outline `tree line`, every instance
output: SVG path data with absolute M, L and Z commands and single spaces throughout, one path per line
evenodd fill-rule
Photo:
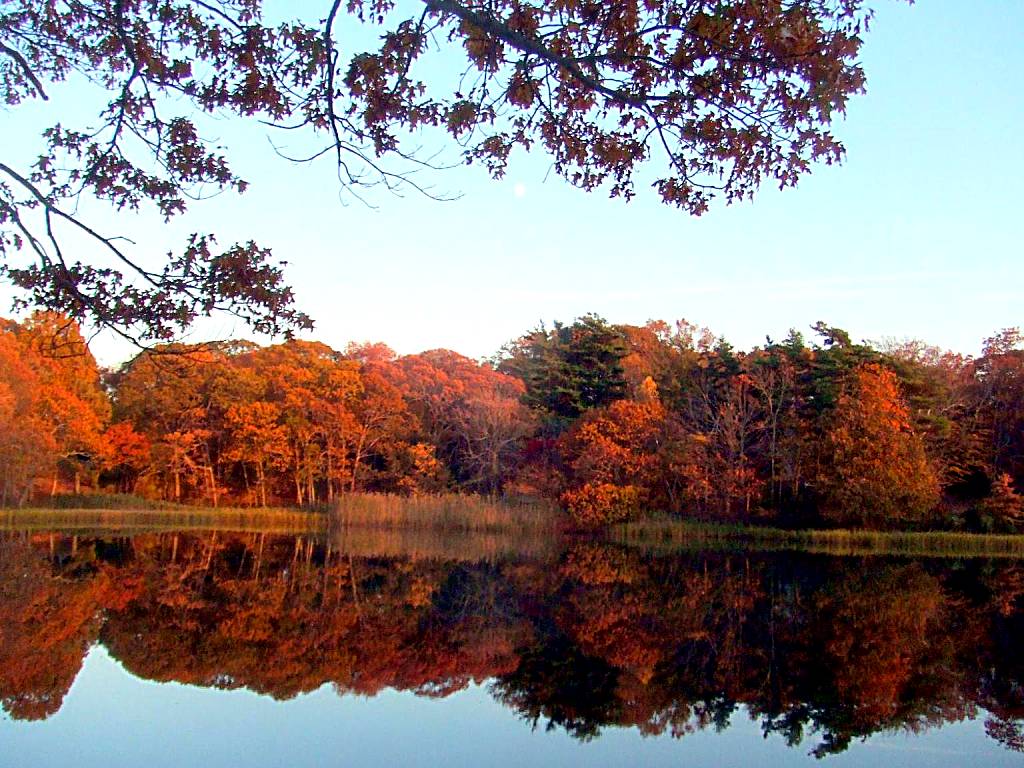
M 960 356 L 919 342 L 854 343 L 844 330 L 817 322 L 809 339 L 797 331 L 746 352 L 687 322 L 614 325 L 595 315 L 534 329 L 509 343 L 492 359 L 481 363 L 445 349 L 400 357 L 384 344 L 351 344 L 340 352 L 318 342 L 292 340 L 268 347 L 241 341 L 189 346 L 174 343 L 145 350 L 115 371 L 100 371 L 76 325 L 58 315 L 39 312 L 21 323 L 6 320 L 0 332 L 0 491 L 4 505 L 24 505 L 37 496 L 84 488 L 136 494 L 147 498 L 212 505 L 329 504 L 340 494 L 353 491 L 410 494 L 453 492 L 555 499 L 578 525 L 601 525 L 656 510 L 688 520 L 836 526 L 1016 530 L 1024 516 L 1024 350 L 1019 332 L 1010 328 L 986 340 L 979 357 Z

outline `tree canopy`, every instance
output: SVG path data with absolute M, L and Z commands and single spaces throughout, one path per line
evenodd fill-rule
M 829 127 L 865 82 L 857 57 L 871 13 L 859 0 L 646 0 L 529 2 L 524 0 L 325 1 L 312 18 L 274 18 L 255 0 L 12 0 L 0 6 L 0 96 L 10 110 L 30 100 L 53 100 L 53 113 L 62 116 L 58 83 L 90 82 L 106 92 L 88 126 L 56 121 L 43 132 L 44 146 L 37 158 L 0 156 L 0 271 L 23 292 L 25 304 L 42 306 L 143 341 L 171 339 L 198 316 L 221 310 L 235 314 L 260 331 L 286 334 L 309 326 L 269 249 L 251 241 L 218 248 L 212 233 L 196 233 L 158 268 L 149 267 L 114 233 L 101 232 L 76 213 L 82 198 L 98 198 L 118 210 L 151 207 L 167 218 L 181 215 L 192 201 L 218 191 L 246 189 L 225 149 L 205 140 L 199 118 L 203 113 L 262 121 L 275 130 L 304 132 L 316 145 L 300 162 L 324 158 L 337 164 L 341 183 L 357 197 L 368 187 L 431 189 L 411 173 L 449 163 L 435 152 L 453 142 L 458 160 L 483 165 L 493 177 L 503 176 L 513 148 L 545 152 L 554 171 L 576 187 L 630 199 L 638 183 L 651 185 L 662 202 L 699 215 L 717 198 L 727 202 L 750 197 L 763 182 L 793 186 L 815 161 L 838 162 L 844 149 Z M 64 245 L 71 230 L 97 240 L 105 256 L 79 261 Z

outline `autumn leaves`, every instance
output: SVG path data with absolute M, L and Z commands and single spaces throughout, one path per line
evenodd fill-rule
M 0 487 L 5 505 L 21 505 L 59 492 L 107 490 L 184 503 L 249 506 L 330 504 L 341 493 L 370 491 L 410 495 L 449 492 L 539 497 L 559 502 L 578 526 L 604 525 L 658 511 L 686 519 L 791 525 L 796 527 L 943 528 L 1014 531 L 1024 518 L 1019 492 L 1024 418 L 1024 354 L 1010 331 L 994 339 L 976 361 L 913 344 L 880 349 L 852 343 L 846 332 L 819 324 L 822 343 L 808 344 L 799 333 L 745 353 L 687 323 L 614 326 L 594 315 L 532 331 L 508 344 L 492 362 L 478 363 L 446 349 L 399 357 L 384 345 L 351 345 L 341 352 L 315 342 L 292 341 L 264 348 L 247 342 L 155 348 L 102 377 L 74 324 L 56 315 L 38 314 L 21 324 L 8 322 L 0 336 Z

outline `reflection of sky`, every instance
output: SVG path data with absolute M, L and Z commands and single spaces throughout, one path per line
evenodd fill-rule
M 552 174 L 542 156 L 515 155 L 506 180 L 491 183 L 479 167 L 453 171 L 435 180 L 442 188 L 461 190 L 465 197 L 450 204 L 374 195 L 378 210 L 339 203 L 337 179 L 329 166 L 295 167 L 275 157 L 263 128 L 213 120 L 205 131 L 230 146 L 237 168 L 254 185 L 242 199 L 229 194 L 196 206 L 188 218 L 166 227 L 157 220 L 89 211 L 106 231 L 126 231 L 152 256 L 180 246 L 185 232 L 217 229 L 223 243 L 254 238 L 287 260 L 300 305 L 318 321 L 317 338 L 337 347 L 349 340 L 384 340 L 404 353 L 443 345 L 474 356 L 487 355 L 542 320 L 567 320 L 592 310 L 617 323 L 684 317 L 722 333 L 742 349 L 820 320 L 848 329 L 854 339 L 911 336 L 966 352 L 977 352 L 982 338 L 1003 327 L 1020 324 L 1024 298 L 1023 219 L 1020 214 L 1024 154 L 1018 133 L 1024 119 L 1019 77 L 1024 68 L 1024 4 L 1018 0 L 877 2 L 878 14 L 863 51 L 869 93 L 851 101 L 848 119 L 835 130 L 848 146 L 849 158 L 842 167 L 819 167 L 795 189 L 780 193 L 768 185 L 753 202 L 722 208 L 696 220 L 660 205 L 643 183 L 631 205 L 569 189 Z M 36 147 L 31 105 L 4 115 L 4 143 L 9 147 Z M 84 96 L 56 88 L 46 114 L 36 112 L 38 126 L 71 116 Z M 244 329 L 221 320 L 202 329 L 214 335 L 244 334 Z M 113 363 L 127 351 L 108 342 L 98 348 L 106 363 Z M 295 142 L 290 134 L 275 136 L 277 143 Z
M 474 687 L 440 700 L 389 691 L 372 698 L 348 695 L 339 698 L 327 685 L 315 693 L 280 703 L 247 691 L 219 691 L 172 683 L 145 682 L 128 674 L 99 646 L 90 653 L 60 712 L 43 722 L 25 723 L 0 720 L 0 766 L 107 768 L 114 766 L 215 766 L 421 766 L 589 766 L 780 766 L 804 764 L 836 766 L 878 766 L 1019 765 L 1019 757 L 986 738 L 980 721 L 952 724 L 917 738 L 886 734 L 853 744 L 847 753 L 818 762 L 806 754 L 814 742 L 789 750 L 776 735 L 764 741 L 757 725 L 739 712 L 725 733 L 701 732 L 676 740 L 669 737 L 644 738 L 634 729 L 606 729 L 597 740 L 581 744 L 563 733 L 531 728 L 491 698 L 484 687 Z

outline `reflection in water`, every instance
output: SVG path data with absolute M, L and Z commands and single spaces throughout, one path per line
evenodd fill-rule
M 757 718 L 764 733 L 824 755 L 845 750 L 853 740 L 883 730 L 923 731 L 933 726 L 983 714 L 987 733 L 1009 749 L 1022 750 L 1024 661 L 1017 649 L 1024 626 L 1024 568 L 1013 563 L 973 560 L 960 563 L 716 553 L 651 556 L 595 542 L 570 542 L 562 549 L 535 544 L 516 557 L 494 544 L 456 546 L 457 556 L 442 557 L 436 545 L 389 547 L 385 541 L 221 532 L 144 534 L 132 537 L 4 534 L 0 542 L 0 704 L 13 719 L 43 719 L 57 712 L 90 647 L 97 642 L 138 678 L 228 689 L 244 688 L 283 700 L 331 683 L 338 694 L 374 694 L 388 687 L 435 698 L 487 680 L 493 697 L 529 722 L 591 740 L 609 726 L 633 726 L 645 734 L 677 734 L 725 727 L 741 705 Z

